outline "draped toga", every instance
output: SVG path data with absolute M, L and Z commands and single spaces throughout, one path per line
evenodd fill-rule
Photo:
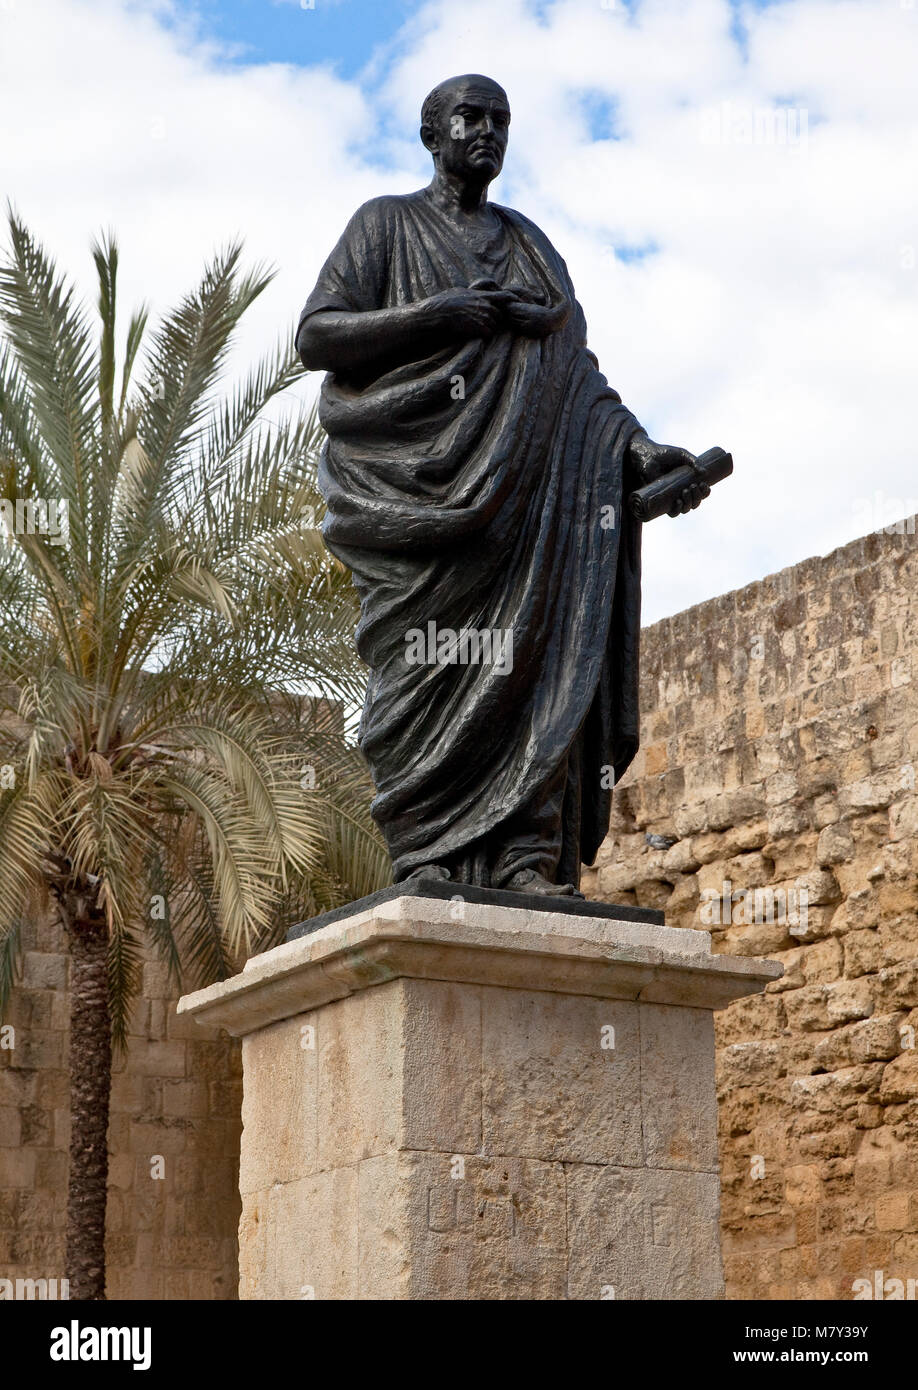
M 328 508 L 322 531 L 327 546 L 351 570 L 362 605 L 355 643 L 370 675 L 358 738 L 378 791 L 371 810 L 389 845 L 396 882 L 423 864 L 447 864 L 456 880 L 498 886 L 522 865 L 532 864 L 557 882 L 579 882 L 581 861 L 591 863 L 608 829 L 612 781 L 620 779 L 638 748 L 638 651 L 640 616 L 640 527 L 622 501 L 626 450 L 638 423 L 603 377 L 586 345 L 586 325 L 564 262 L 541 230 L 516 211 L 494 205 L 494 231 L 461 230 L 424 192 L 373 199 L 358 210 L 324 266 L 299 322 L 324 309 L 361 313 L 406 304 L 483 279 L 573 306 L 565 326 L 542 340 L 502 331 L 490 339 L 458 342 L 416 361 L 329 374 L 321 387 L 320 420 L 327 433 L 318 484 Z M 512 632 L 512 664 L 410 662 L 407 658 L 408 633 L 436 629 Z M 525 819 L 534 807 L 543 815 L 536 848 Z

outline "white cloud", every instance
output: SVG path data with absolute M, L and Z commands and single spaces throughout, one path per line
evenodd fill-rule
M 381 189 L 404 187 L 404 176 L 371 169 L 350 150 L 364 143 L 375 122 L 372 110 L 357 85 L 341 81 L 325 68 L 300 69 L 292 65 L 241 66 L 221 63 L 217 47 L 196 41 L 189 25 L 165 30 L 151 14 L 112 0 L 13 0 L 12 10 L 0 10 L 0 140 L 6 172 L 6 190 L 20 214 L 89 294 L 93 289 L 88 242 L 100 228 L 113 226 L 119 239 L 122 266 L 121 301 L 126 307 L 144 298 L 163 311 L 196 281 L 206 257 L 233 238 L 244 236 L 248 260 L 275 263 L 280 275 L 252 313 L 240 359 L 289 331 L 323 260 L 354 207 Z
M 255 317 L 244 350 L 270 341 L 293 319 L 324 257 L 357 204 L 380 191 L 416 188 L 428 175 L 416 138 L 419 102 L 436 80 L 458 70 L 489 71 L 507 87 L 514 111 L 507 170 L 494 194 L 543 224 L 569 263 L 607 376 L 656 437 L 700 449 L 716 442 L 734 450 L 737 470 L 693 516 L 647 528 L 644 611 L 649 620 L 845 541 L 864 529 L 864 500 L 878 489 L 905 498 L 917 492 L 913 427 L 918 257 L 918 129 L 911 95 L 918 63 L 918 12 L 887 0 L 797 0 L 744 12 L 746 54 L 734 43 L 727 0 L 644 0 L 635 14 L 591 0 L 565 0 L 540 10 L 519 0 L 437 0 L 421 11 L 359 83 L 343 81 L 327 68 L 228 65 L 184 28 L 163 30 L 153 12 L 106 0 L 5 0 L 0 10 L 0 128 L 8 192 L 31 225 L 88 286 L 88 238 L 101 226 L 114 225 L 122 243 L 126 300 L 145 297 L 161 308 L 192 281 L 209 249 L 243 232 L 250 257 L 275 261 L 282 270 Z M 743 117 L 789 104 L 799 109 L 785 144 L 739 144 Z M 580 97 L 586 89 L 614 99 L 624 141 L 591 141 Z M 660 250 L 640 263 L 621 264 L 611 247 L 653 243 Z

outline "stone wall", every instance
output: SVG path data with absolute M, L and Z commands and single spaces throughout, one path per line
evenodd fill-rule
M 918 793 L 918 549 L 913 521 L 898 534 L 876 534 L 667 619 L 643 632 L 643 747 L 618 791 L 613 829 L 584 885 L 591 896 L 664 908 L 669 925 L 712 929 L 716 950 L 781 959 L 787 972 L 763 996 L 738 1002 L 716 1017 L 725 1258 L 728 1298 L 853 1298 L 856 1279 L 918 1279 L 918 959 Z
M 116 1062 L 112 1096 L 107 1243 L 108 1298 L 235 1299 L 237 1290 L 238 1167 L 241 1097 L 240 1045 L 220 1030 L 206 1029 L 175 1013 L 175 992 L 158 962 L 148 961 L 143 967 L 143 994 L 134 1013 L 128 1058 Z M 69 1031 L 68 959 L 63 929 L 47 922 L 26 932 L 23 976 L 2 1022 L 15 1031 L 0 1038 L 0 1279 L 64 1278 L 69 1122 L 67 1055 Z

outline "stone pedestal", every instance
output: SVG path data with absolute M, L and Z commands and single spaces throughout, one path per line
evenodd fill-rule
M 709 934 L 591 915 L 591 904 L 563 912 L 414 896 L 388 897 L 252 959 L 237 977 L 182 999 L 179 1010 L 243 1036 L 244 1094 L 241 1166 L 240 1297 L 267 1299 L 714 1299 L 722 1296 L 712 1011 L 781 974 L 779 964 L 711 954 Z

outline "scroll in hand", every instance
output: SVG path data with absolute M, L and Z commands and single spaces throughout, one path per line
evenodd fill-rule
M 670 511 L 676 500 L 686 489 L 699 482 L 710 487 L 729 476 L 733 470 L 732 455 L 717 446 L 697 457 L 693 465 L 684 464 L 652 482 L 630 493 L 628 504 L 633 516 L 641 522 L 650 521 Z

